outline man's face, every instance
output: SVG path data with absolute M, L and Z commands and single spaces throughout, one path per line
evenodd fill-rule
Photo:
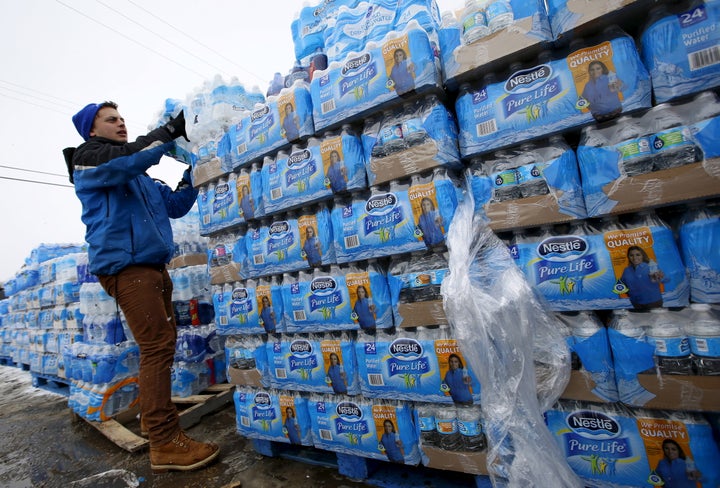
M 109 107 L 103 107 L 97 112 L 92 128 L 90 132 L 90 136 L 96 136 L 105 138 L 116 142 L 120 142 L 124 143 L 128 142 L 128 138 L 126 126 L 124 120 L 116 109 Z

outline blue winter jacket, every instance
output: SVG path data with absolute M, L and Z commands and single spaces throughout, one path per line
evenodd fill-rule
M 82 204 L 82 219 L 86 226 L 86 240 L 89 245 L 89 270 L 96 275 L 113 275 L 130 265 L 144 264 L 155 265 L 167 264 L 172 258 L 174 253 L 173 236 L 169 218 L 181 218 L 192 208 L 198 193 L 192 186 L 189 167 L 175 191 L 163 183 L 152 179 L 144 172 L 151 166 L 159 163 L 161 157 L 171 146 L 172 138 L 167 129 L 160 127 L 130 143 L 121 143 L 94 136 L 76 149 L 73 158 L 75 191 Z

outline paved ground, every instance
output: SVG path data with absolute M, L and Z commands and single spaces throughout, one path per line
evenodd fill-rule
M 315 466 L 279 458 L 270 458 L 259 455 L 252 448 L 251 443 L 236 433 L 234 408 L 232 404 L 213 414 L 205 416 L 200 424 L 189 429 L 189 434 L 199 439 L 212 439 L 221 446 L 221 459 L 212 466 L 199 472 L 154 475 L 150 470 L 147 452 L 129 453 L 117 447 L 84 421 L 75 419 L 68 408 L 67 397 L 32 387 L 30 373 L 11 366 L 0 366 L 0 486 L 6 488 L 53 487 L 124 488 L 129 487 L 152 488 L 207 488 L 222 487 L 269 488 L 290 486 L 294 488 L 327 487 L 351 487 L 366 486 L 339 475 L 335 469 Z

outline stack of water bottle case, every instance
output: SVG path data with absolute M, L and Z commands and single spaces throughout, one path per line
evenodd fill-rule
M 209 237 L 208 258 L 217 331 L 225 337 L 229 381 L 239 384 L 235 397 L 238 432 L 253 438 L 306 445 L 376 459 L 484 474 L 480 384 L 468 365 L 443 312 L 440 286 L 448 270 L 445 238 L 457 206 L 467 197 L 507 245 L 513 258 L 566 331 L 576 370 L 562 400 L 544 417 L 573 470 L 589 484 L 671 486 L 669 466 L 677 473 L 679 451 L 687 481 L 714 487 L 720 479 L 719 454 L 706 413 L 719 411 L 720 321 L 715 303 L 720 302 L 720 222 L 716 200 L 720 193 L 720 102 L 713 89 L 720 85 L 719 2 L 574 2 L 468 1 L 462 12 L 440 14 L 433 1 L 345 0 L 303 8 L 292 26 L 297 64 L 286 77 L 276 76 L 264 103 L 238 85 L 218 79 L 183 102 L 169 102 L 167 115 L 185 107 L 192 145 L 178 146 L 173 156 L 193 164 L 202 234 Z M 635 39 L 610 22 L 639 16 L 651 6 L 657 7 Z
M 69 385 L 69 406 L 77 414 L 91 421 L 104 421 L 136 405 L 138 394 L 137 382 L 139 350 L 114 299 L 107 295 L 94 276 L 87 271 L 88 256 L 84 245 L 43 244 L 34 250 L 26 261 L 26 267 L 4 285 L 9 297 L 0 302 L 0 316 L 3 341 L 0 356 L 9 358 L 18 365 L 28 365 L 31 375 Z M 177 250 L 169 271 L 174 284 L 173 305 L 178 328 L 176 355 L 172 373 L 172 394 L 177 397 L 187 397 L 199 393 L 212 384 L 226 381 L 223 341 L 215 332 L 205 252 L 207 245 L 199 235 L 197 211 L 173 223 Z
M 4 285 L 8 299 L 1 300 L 1 307 L 3 343 L 1 356 L 11 359 L 13 363 L 28 365 L 29 370 L 33 373 L 66 378 L 62 354 L 64 347 L 82 338 L 83 316 L 79 304 L 79 290 L 82 283 L 88 279 L 86 255 L 81 245 L 42 245 L 34 250 L 27 259 L 27 267 Z

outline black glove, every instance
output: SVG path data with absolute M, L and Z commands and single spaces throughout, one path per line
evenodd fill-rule
M 176 118 L 171 117 L 169 121 L 165 126 L 165 127 L 173 138 L 175 139 L 181 136 L 187 141 L 189 142 L 186 131 L 185 124 L 185 120 L 184 111 L 181 111 Z

